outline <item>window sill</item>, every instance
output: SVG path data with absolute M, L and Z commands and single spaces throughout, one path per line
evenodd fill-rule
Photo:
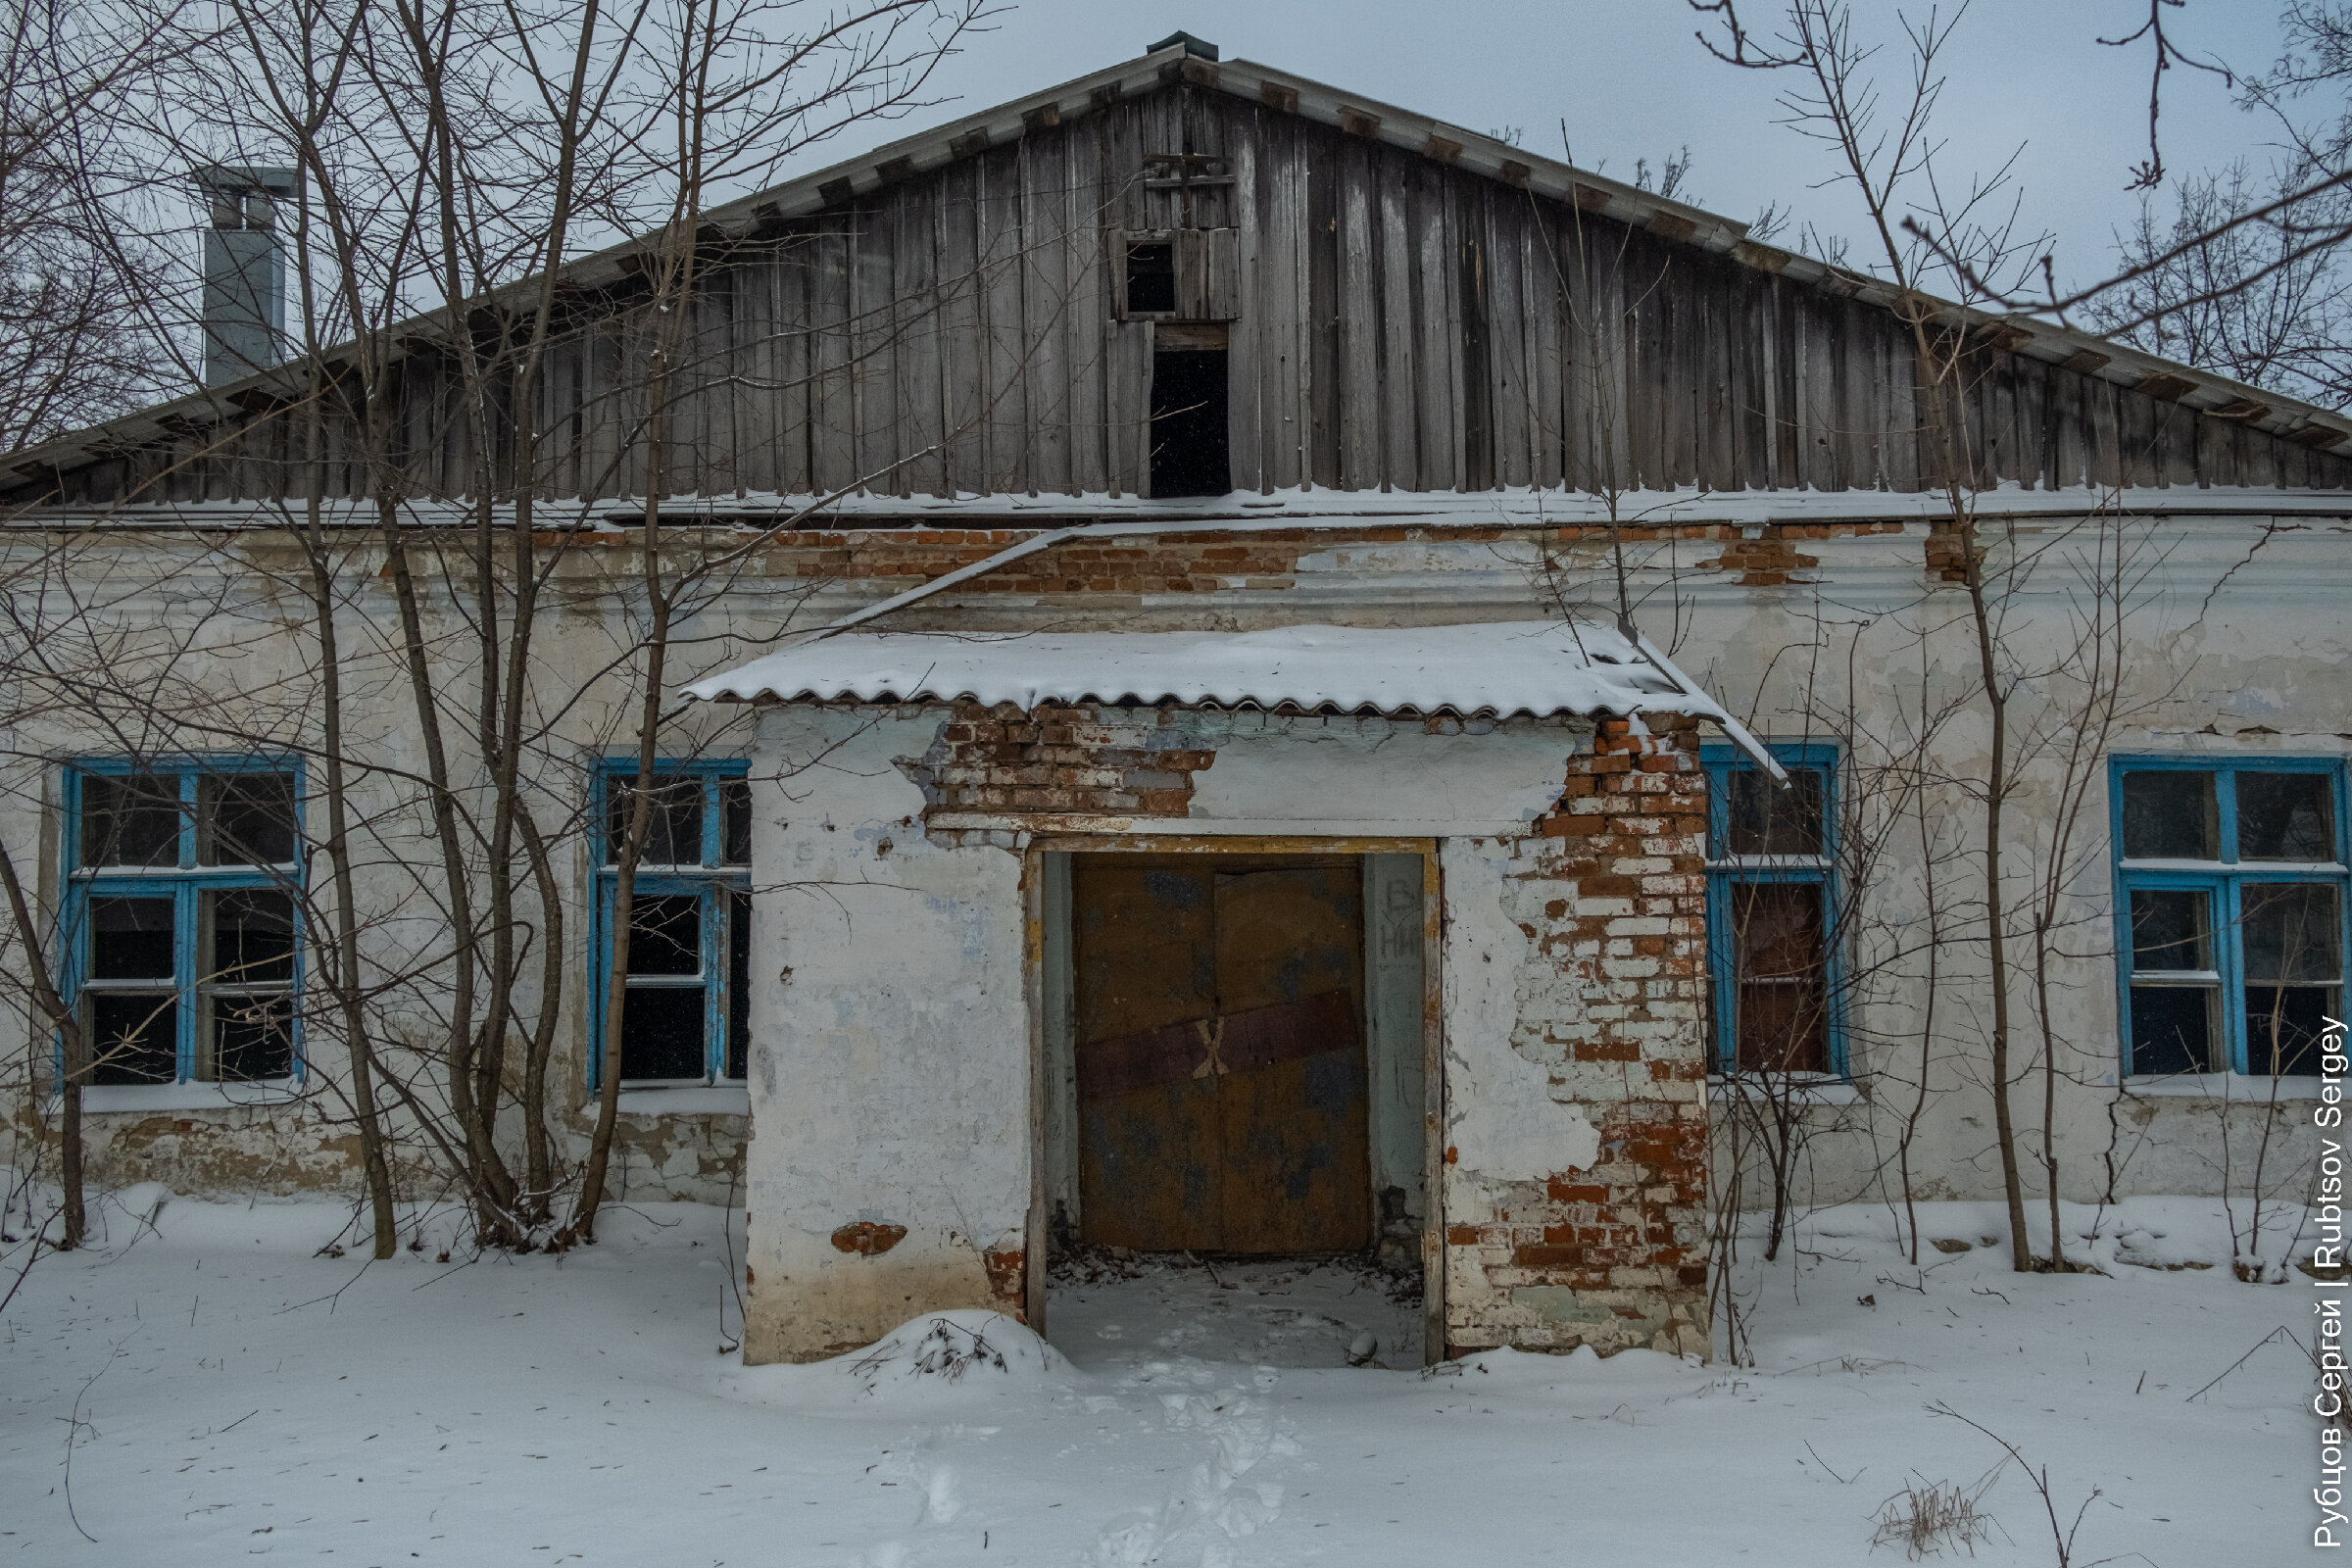
M 89 1086 L 82 1089 L 82 1110 L 95 1113 L 231 1108 L 288 1103 L 300 1098 L 300 1086 L 294 1079 L 235 1084 L 194 1082 L 172 1084 Z
M 751 1109 L 748 1086 L 741 1084 L 636 1088 L 623 1088 L 617 1096 L 618 1112 L 633 1115 L 672 1115 L 750 1116 Z M 598 1104 L 592 1100 L 582 1110 L 593 1117 Z
M 1854 1082 L 1826 1075 L 1778 1076 L 1773 1080 L 1774 1098 L 1784 1098 L 1793 1102 L 1820 1104 L 1847 1104 L 1861 1102 L 1865 1097 Z M 1727 1096 L 1763 1102 L 1768 1097 L 1752 1074 L 1735 1080 L 1712 1074 L 1707 1081 L 1710 1096 Z
M 2237 1102 L 2313 1102 L 2321 1100 L 2323 1079 L 2298 1077 L 2281 1079 L 2233 1073 L 2186 1074 L 2161 1078 L 2127 1078 L 2122 1085 L 2122 1093 L 2132 1098 L 2176 1098 Z

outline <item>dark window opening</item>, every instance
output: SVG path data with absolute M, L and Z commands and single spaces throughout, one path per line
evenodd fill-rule
M 1171 350 L 1154 353 L 1152 397 L 1151 483 L 1153 498 L 1223 495 L 1232 488 L 1228 427 L 1227 353 L 1214 350 Z
M 1176 312 L 1177 288 L 1174 247 L 1167 243 L 1133 243 L 1127 246 L 1127 310 L 1130 315 Z
M 2335 839 L 2331 781 L 2326 774 L 2241 771 L 2235 777 L 2239 859 L 2316 862 L 2331 860 Z
M 171 775 L 139 774 L 120 775 L 90 774 L 82 778 L 81 864 L 93 867 L 174 867 L 178 864 L 181 818 L 178 778 Z
M 703 863 L 704 780 L 698 775 L 657 771 L 647 792 L 649 803 L 647 833 L 639 863 L 643 865 L 698 865 Z M 606 864 L 616 864 L 627 843 L 636 801 L 636 781 L 633 775 L 614 777 L 609 792 L 609 814 L 605 858 Z
M 2126 772 L 2123 776 L 2123 853 L 2127 858 L 2184 858 L 2209 860 L 2218 858 L 2219 825 L 2214 774 L 2206 771 L 2154 770 Z
M 289 864 L 295 860 L 298 820 L 297 779 L 288 772 L 246 772 L 198 776 L 199 864 L 210 866 Z
M 1733 889 L 1737 1060 L 1741 1071 L 1780 1073 L 1829 1070 L 1826 950 L 1821 887 L 1800 883 L 1738 883 Z
M 1737 857 L 1782 855 L 1816 857 L 1823 854 L 1823 774 L 1817 769 L 1788 767 L 1790 782 L 1786 788 L 1759 770 L 1742 769 L 1729 774 L 1728 854 Z

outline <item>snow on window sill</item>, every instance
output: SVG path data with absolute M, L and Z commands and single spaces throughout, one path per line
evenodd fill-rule
M 194 1109 L 216 1109 L 285 1103 L 299 1099 L 299 1085 L 291 1079 L 231 1083 L 194 1082 L 169 1084 L 85 1086 L 81 1094 L 84 1112 L 137 1112 Z
M 751 1110 L 748 1086 L 743 1084 L 633 1088 L 623 1086 L 617 1098 L 618 1110 L 627 1115 L 728 1115 L 749 1117 Z M 582 1110 L 592 1117 L 598 1109 L 593 1099 Z
M 1829 1075 L 1798 1074 L 1775 1076 L 1770 1097 L 1795 1102 L 1825 1104 L 1845 1104 L 1858 1102 L 1864 1098 L 1859 1088 L 1851 1081 Z M 1764 1086 L 1758 1083 L 1754 1075 L 1744 1075 L 1737 1080 L 1711 1074 L 1707 1080 L 1710 1096 L 1732 1095 L 1741 1099 L 1763 1102 L 1768 1098 Z
M 2180 1098 L 2238 1102 L 2312 1102 L 2321 1099 L 2322 1079 L 2302 1077 L 2278 1078 L 2230 1073 L 2183 1074 L 2158 1078 L 2127 1078 L 2122 1093 L 2134 1098 Z

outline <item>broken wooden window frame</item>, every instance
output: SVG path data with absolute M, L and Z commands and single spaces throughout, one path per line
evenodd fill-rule
M 2212 996 L 2209 1031 L 2218 1031 L 2222 1059 L 2203 1062 L 2203 1074 L 2260 1078 L 2317 1076 L 2317 1050 L 2306 1069 L 2278 1075 L 2256 1067 L 2248 1021 L 2248 987 L 2267 983 L 2247 973 L 2245 922 L 2248 890 L 2295 884 L 2333 888 L 2335 904 L 2333 979 L 2312 983 L 2334 991 L 2334 1016 L 2341 1016 L 2347 975 L 2352 973 L 2352 847 L 2349 843 L 2347 760 L 2340 757 L 2168 754 L 2113 756 L 2109 760 L 2110 846 L 2113 866 L 2119 1047 L 2118 1070 L 2124 1078 L 2145 1081 L 2180 1076 L 2179 1068 L 2150 1069 L 2151 1049 L 2134 1050 L 2134 991 L 2199 990 Z M 2241 858 L 2238 782 L 2250 773 L 2319 776 L 2331 809 L 2329 858 L 2304 861 Z M 2213 857 L 2132 857 L 2127 840 L 2126 778 L 2131 774 L 2212 775 Z M 2140 968 L 2134 937 L 2133 894 L 2169 892 L 2202 896 L 2210 954 L 2205 968 Z M 2268 977 L 2279 989 L 2305 989 L 2278 977 Z
M 306 1076 L 299 1000 L 303 985 L 304 773 L 299 758 L 215 756 L 167 759 L 80 758 L 64 764 L 60 781 L 62 827 L 59 847 L 64 896 L 60 912 L 60 994 L 78 1015 L 97 1060 L 84 1072 L 85 1092 L 178 1090 L 189 1086 L 297 1091 Z M 89 863 L 84 857 L 92 782 L 149 778 L 165 784 L 178 817 L 171 858 L 136 864 Z M 289 858 L 282 861 L 220 860 L 215 849 L 216 787 L 221 780 L 277 775 L 290 780 Z M 172 1005 L 172 1076 L 130 1081 L 103 1078 L 105 1049 L 91 1010 L 102 997 L 145 995 Z M 171 906 L 171 974 L 107 979 L 94 975 L 92 903 L 132 899 Z M 284 973 L 223 975 L 207 960 L 223 896 L 258 892 L 285 899 L 288 946 Z M 217 1009 L 222 1003 L 276 1013 L 285 1039 L 286 1072 L 265 1077 L 221 1077 Z M 53 1040 L 53 1070 L 64 1081 L 64 1041 Z
M 700 787 L 700 854 L 694 863 L 642 861 L 635 879 L 633 898 L 639 904 L 659 898 L 693 897 L 699 902 L 699 970 L 691 980 L 681 976 L 646 983 L 647 989 L 700 989 L 704 998 L 704 1073 L 694 1078 L 622 1078 L 624 1089 L 729 1086 L 747 1082 L 750 1045 L 736 971 L 737 938 L 748 942 L 751 887 L 748 808 L 748 760 L 740 759 L 664 759 L 657 760 L 655 775 L 693 779 Z M 595 894 L 592 905 L 587 1086 L 593 1093 L 602 1082 L 606 1014 L 610 990 L 617 879 L 611 823 L 618 787 L 633 783 L 638 763 L 632 757 L 604 759 L 595 769 L 589 814 Z M 730 793 L 740 804 L 741 858 L 729 856 Z M 739 1026 L 746 1036 L 738 1046 L 732 1036 Z
M 1836 866 L 1838 778 L 1837 746 L 1823 742 L 1767 742 L 1772 758 L 1792 775 L 1809 770 L 1821 777 L 1819 853 L 1807 855 L 1742 855 L 1730 852 L 1732 782 L 1735 775 L 1765 776 L 1755 760 L 1736 746 L 1720 742 L 1702 745 L 1700 760 L 1707 779 L 1706 922 L 1711 1029 L 1710 1073 L 1719 1077 L 1740 1076 L 1738 997 L 1740 987 L 1736 901 L 1740 888 L 1760 885 L 1800 885 L 1818 888 L 1821 902 L 1822 972 L 1826 1070 L 1782 1073 L 1793 1079 L 1843 1082 L 1850 1080 L 1846 1020 L 1844 1016 L 1838 885 Z

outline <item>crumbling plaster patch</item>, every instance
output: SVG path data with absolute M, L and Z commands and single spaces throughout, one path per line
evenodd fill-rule
M 945 717 L 943 710 L 844 710 L 781 708 L 762 717 L 755 764 L 755 880 L 752 1102 L 756 1136 L 746 1156 L 754 1288 L 747 1304 L 747 1359 L 803 1359 L 870 1341 L 919 1308 L 1006 1305 L 987 1255 L 1022 1250 L 1029 1197 L 1029 1035 L 1025 1001 L 1020 858 L 998 848 L 941 844 L 922 834 L 923 790 L 914 777 Z M 905 1230 L 887 1251 L 843 1251 L 832 1239 L 845 1225 Z
M 1560 1172 L 1592 1164 L 1600 1139 L 1580 1105 L 1555 1097 L 1550 1071 L 1520 1049 L 1530 1037 L 1520 1026 L 1528 988 L 1539 981 L 1534 944 L 1513 913 L 1510 847 L 1495 841 L 1447 841 L 1443 859 L 1447 907 L 1445 1001 L 1449 1215 L 1461 1217 L 1460 1203 L 1475 1197 L 1491 1214 L 1494 1184 L 1538 1184 Z

